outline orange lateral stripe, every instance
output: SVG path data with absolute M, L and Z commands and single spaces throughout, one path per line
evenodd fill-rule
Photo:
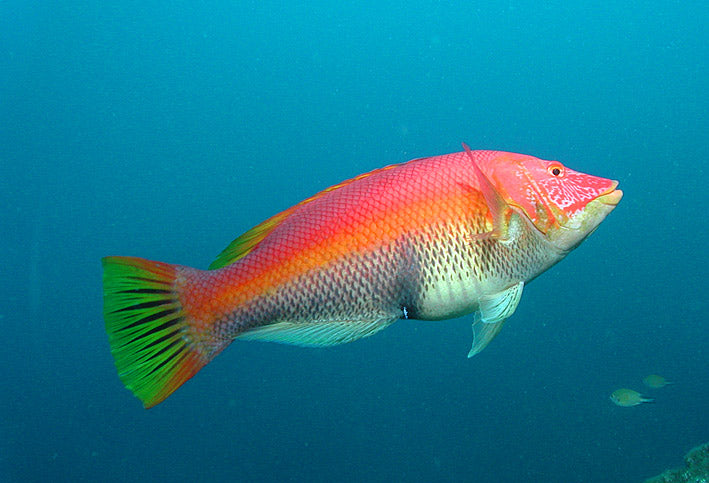
M 285 210 L 271 217 L 244 233 L 234 240 L 220 253 L 215 261 L 210 264 L 209 269 L 213 270 L 225 267 L 244 257 L 250 252 L 280 224 L 294 212 L 298 208 L 319 198 L 332 191 L 336 190 L 359 180 L 399 166 L 406 163 L 400 163 L 387 166 L 362 174 L 329 187 Z
M 318 239 L 313 238 L 306 248 L 289 254 L 285 258 L 271 259 L 261 267 L 244 270 L 245 266 L 238 266 L 219 274 L 209 290 L 189 291 L 191 299 L 182 303 L 194 308 L 199 307 L 206 320 L 217 321 L 235 307 L 313 269 L 341 259 L 349 254 L 372 250 L 390 243 L 411 228 L 410 220 L 423 217 L 429 226 L 443 222 L 464 220 L 470 217 L 451 212 L 451 206 L 459 211 L 463 209 L 468 213 L 488 209 L 481 194 L 475 200 L 469 197 L 477 192 L 469 193 L 453 192 L 448 196 L 435 199 L 421 199 L 414 203 L 404 204 L 395 217 L 383 209 L 378 213 L 372 213 L 374 220 L 370 217 L 356 221 L 354 231 L 343 224 L 333 236 Z M 379 230 L 374 239 L 371 235 L 371 229 L 376 226 Z M 391 223 L 395 219 L 397 224 Z

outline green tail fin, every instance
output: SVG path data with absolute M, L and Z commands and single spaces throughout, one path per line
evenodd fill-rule
M 132 257 L 103 257 L 104 316 L 111 349 L 120 378 L 126 387 L 149 408 L 161 402 L 202 368 L 212 358 L 203 356 L 190 341 L 190 320 L 180 304 L 175 288 L 176 266 Z

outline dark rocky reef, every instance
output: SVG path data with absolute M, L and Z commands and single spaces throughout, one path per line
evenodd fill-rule
M 709 443 L 705 443 L 690 450 L 684 457 L 685 467 L 681 468 L 667 470 L 661 474 L 645 480 L 645 483 L 709 483 Z

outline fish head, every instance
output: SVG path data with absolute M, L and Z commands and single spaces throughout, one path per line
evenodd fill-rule
M 556 161 L 548 161 L 530 156 L 507 153 L 499 153 L 498 159 L 492 164 L 492 181 L 507 203 L 523 213 L 546 238 L 559 250 L 568 251 L 573 249 L 592 233 L 621 200 L 623 193 L 617 189 L 617 181 L 575 171 Z

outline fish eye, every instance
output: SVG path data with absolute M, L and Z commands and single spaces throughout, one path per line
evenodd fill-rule
M 558 164 L 554 164 L 548 167 L 548 173 L 555 177 L 562 177 L 564 173 L 564 168 L 562 165 Z

